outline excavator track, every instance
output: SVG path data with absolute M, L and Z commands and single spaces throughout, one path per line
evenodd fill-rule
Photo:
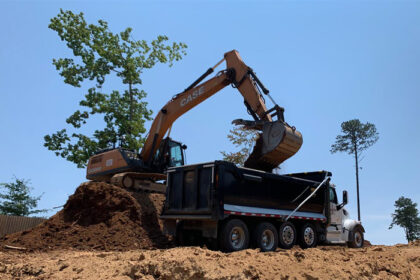
M 130 191 L 139 191 L 155 193 L 160 193 L 165 194 L 166 190 L 166 184 L 157 182 L 166 179 L 166 175 L 158 173 L 147 173 L 127 172 L 119 173 L 114 175 L 111 179 L 111 184 L 121 187 Z

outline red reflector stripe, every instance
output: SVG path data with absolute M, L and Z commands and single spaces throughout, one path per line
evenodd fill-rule
M 271 214 L 255 213 L 242 212 L 226 211 L 225 209 L 224 214 L 231 215 L 253 216 L 260 217 L 268 217 L 281 218 L 285 218 L 288 216 L 284 216 L 275 214 Z M 307 217 L 299 216 L 292 216 L 289 218 L 294 219 L 300 219 L 311 220 L 326 221 L 326 219 L 320 218 Z

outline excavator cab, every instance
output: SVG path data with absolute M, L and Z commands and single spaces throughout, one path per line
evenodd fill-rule
M 87 172 L 87 178 L 91 180 L 106 181 L 130 190 L 139 190 L 164 193 L 166 188 L 163 181 L 167 178 L 164 173 L 167 168 L 172 167 L 180 166 L 184 165 L 184 152 L 186 146 L 179 142 L 173 140 L 167 136 L 161 143 L 153 158 L 153 162 L 144 162 L 135 151 L 118 148 L 103 152 L 98 153 L 89 160 Z M 120 172 L 115 173 L 115 169 Z
M 155 170 L 159 170 L 161 172 L 170 167 L 175 167 L 184 165 L 184 151 L 186 148 L 186 146 L 179 142 L 175 141 L 168 137 L 161 142 L 161 143 L 159 148 L 154 155 L 153 166 Z

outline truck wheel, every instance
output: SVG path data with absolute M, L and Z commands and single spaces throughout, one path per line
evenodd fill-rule
M 249 244 L 249 232 L 247 227 L 245 223 L 238 219 L 232 219 L 225 223 L 221 231 L 220 239 L 221 247 L 224 251 L 230 252 L 242 250 L 248 248 Z
M 300 231 L 299 238 L 299 243 L 300 247 L 304 249 L 309 248 L 316 247 L 318 239 L 316 229 L 314 225 L 310 223 L 305 223 L 302 227 Z
M 349 242 L 348 243 L 348 247 L 353 248 L 359 248 L 363 247 L 364 243 L 364 235 L 362 230 L 360 227 L 356 227 L 356 228 L 352 230 L 349 234 L 351 235 L 349 236 L 351 241 Z
M 278 246 L 278 232 L 274 226 L 274 225 L 268 222 L 262 222 L 256 227 L 253 236 L 254 234 L 254 241 L 257 247 L 261 249 L 262 252 L 275 251 Z
M 279 246 L 284 249 L 289 249 L 293 247 L 295 245 L 296 241 L 296 230 L 293 224 L 289 222 L 285 222 L 280 226 L 279 231 Z

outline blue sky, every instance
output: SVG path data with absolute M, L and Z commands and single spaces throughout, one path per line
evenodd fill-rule
M 237 49 L 246 63 L 252 67 L 278 103 L 286 109 L 285 119 L 303 133 L 304 143 L 300 151 L 283 165 L 284 173 L 329 169 L 340 194 L 343 189 L 349 190 L 350 202 L 347 207 L 353 217 L 357 216 L 355 190 L 354 159 L 346 154 L 330 154 L 329 149 L 340 129 L 341 122 L 355 118 L 376 124 L 381 139 L 365 153 L 360 174 L 362 220 L 366 230 L 366 238 L 376 244 L 392 244 L 405 242 L 403 232 L 399 227 L 388 231 L 394 201 L 402 195 L 412 198 L 415 202 L 420 203 L 418 180 L 420 168 L 420 150 L 418 145 L 420 134 L 420 78 L 420 3 L 415 1 L 148 1 L 0 1 L 1 42 L 0 47 L 0 156 L 0 182 L 10 181 L 13 175 L 31 180 L 35 195 L 44 193 L 39 206 L 44 209 L 62 205 L 84 179 L 85 171 L 58 157 L 43 147 L 43 137 L 65 127 L 65 119 L 78 108 L 78 102 L 89 87 L 88 83 L 81 88 L 74 88 L 64 83 L 51 63 L 52 59 L 71 55 L 54 31 L 48 30 L 49 19 L 55 16 L 61 8 L 84 13 L 88 21 L 106 20 L 115 33 L 129 26 L 133 28 L 133 38 L 150 40 L 161 34 L 167 34 L 171 40 L 184 42 L 189 46 L 187 57 L 170 68 L 163 64 L 143 74 L 143 89 L 148 92 L 147 101 L 155 113 L 175 94 L 180 92 L 206 70 L 220 60 L 226 51 Z M 249 118 L 243 105 L 241 95 L 234 89 L 228 87 L 182 117 L 174 125 L 170 136 L 188 145 L 188 164 L 221 159 L 220 151 L 234 149 L 226 138 L 232 119 Z M 125 89 L 112 78 L 106 86 L 110 89 Z M 88 127 L 89 132 L 102 125 L 100 120 L 93 120 Z

